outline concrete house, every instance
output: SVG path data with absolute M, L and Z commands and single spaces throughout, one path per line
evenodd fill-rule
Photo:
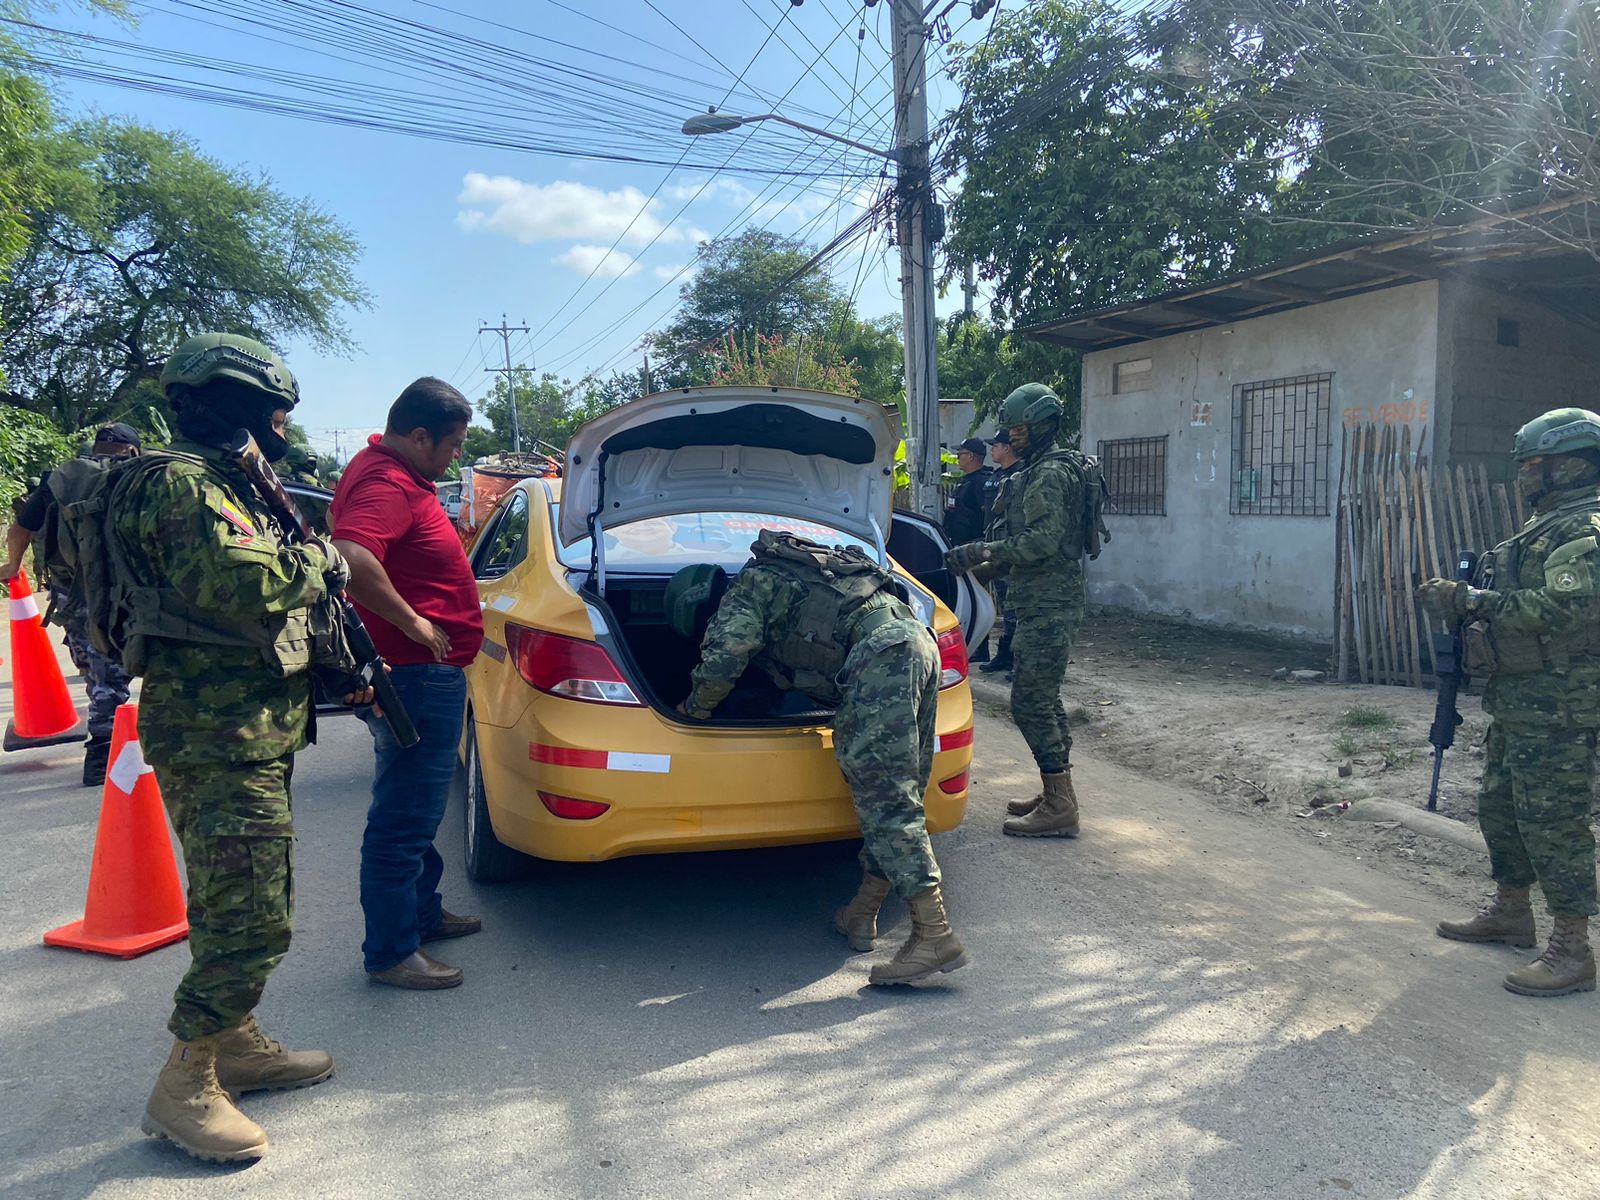
M 1584 225 L 1600 216 L 1600 205 L 1570 199 L 1471 224 L 1366 237 L 1318 249 L 1251 271 L 1133 303 L 1074 313 L 1022 331 L 1033 338 L 1082 350 L 1083 448 L 1102 458 L 1118 511 L 1107 518 L 1114 540 L 1089 570 L 1091 601 L 1224 625 L 1330 639 L 1333 635 L 1339 478 L 1347 432 L 1370 424 L 1409 427 L 1412 440 L 1438 465 L 1482 461 L 1495 481 L 1510 479 L 1508 452 L 1513 431 L 1533 416 L 1561 404 L 1600 408 L 1600 262 L 1582 249 Z

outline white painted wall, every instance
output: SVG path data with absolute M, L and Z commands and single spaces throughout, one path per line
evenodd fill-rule
M 1220 624 L 1332 640 L 1334 625 L 1336 508 L 1344 425 L 1373 420 L 1411 425 L 1413 438 L 1431 441 L 1435 406 L 1439 284 L 1429 281 L 1205 330 L 1087 354 L 1083 371 L 1084 448 L 1093 453 L 1099 440 L 1167 435 L 1166 517 L 1110 514 L 1107 521 L 1115 539 L 1089 567 L 1090 601 Z M 1229 514 L 1234 385 L 1332 371 L 1330 513 L 1324 518 Z M 1143 356 L 1153 359 L 1150 391 L 1113 395 L 1114 364 Z

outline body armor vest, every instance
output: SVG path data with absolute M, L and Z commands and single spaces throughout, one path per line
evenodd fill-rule
M 842 671 L 850 646 L 883 623 L 894 619 L 915 618 L 904 602 L 904 585 L 857 548 L 827 548 L 789 534 L 763 530 L 752 547 L 753 564 L 778 565 L 805 588 L 787 633 L 768 649 L 766 657 L 784 673 L 774 681 L 821 699 L 837 698 L 836 676 Z

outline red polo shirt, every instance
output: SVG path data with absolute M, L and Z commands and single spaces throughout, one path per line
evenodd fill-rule
M 460 539 L 439 501 L 434 484 L 420 476 L 402 457 L 380 444 L 380 435 L 372 435 L 366 447 L 351 459 L 337 487 L 329 513 L 337 538 L 354 542 L 371 552 L 382 564 L 396 590 L 416 612 L 442 630 L 452 643 L 447 663 L 465 668 L 476 656 L 483 639 L 483 623 L 476 584 Z M 356 604 L 380 653 L 394 666 L 433 663 L 431 652 L 382 618 Z

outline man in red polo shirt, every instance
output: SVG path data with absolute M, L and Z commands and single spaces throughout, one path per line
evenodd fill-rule
M 360 887 L 365 922 L 364 965 L 373 981 L 425 990 L 461 984 L 464 972 L 435 960 L 420 948 L 425 942 L 477 933 L 482 921 L 445 912 L 437 889 L 444 867 L 433 841 L 447 804 L 467 699 L 464 668 L 476 656 L 484 634 L 475 580 L 455 530 L 439 502 L 434 484 L 460 454 L 472 410 L 465 396 L 444 381 L 427 376 L 409 385 L 391 407 L 385 431 L 354 456 L 341 478 L 330 511 L 337 546 L 351 567 L 349 592 L 392 670 L 393 682 L 421 737 L 417 745 L 402 750 L 380 717 L 359 709 L 375 740 L 376 768 L 361 854 Z

